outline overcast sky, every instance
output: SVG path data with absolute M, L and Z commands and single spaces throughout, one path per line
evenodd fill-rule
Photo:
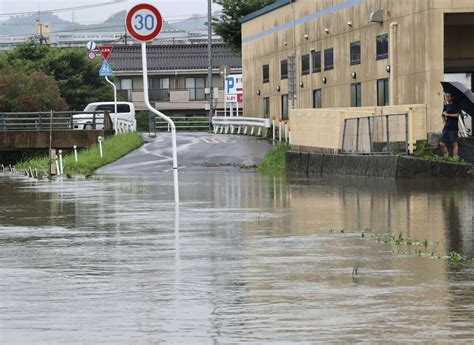
M 121 10 L 126 10 L 138 3 L 147 2 L 155 4 L 166 20 L 173 20 L 196 14 L 200 14 L 207 13 L 207 0 L 114 0 L 76 0 L 72 1 L 56 0 L 0 0 L 0 15 L 7 13 L 28 12 L 32 11 L 57 9 L 110 2 L 117 2 L 110 5 L 93 9 L 75 10 L 74 15 L 77 21 L 83 23 L 91 23 L 105 20 L 111 15 Z M 63 13 L 55 13 L 60 17 L 67 20 L 71 20 L 73 16 L 72 12 L 65 12 Z M 0 16 L 0 21 L 8 18 L 4 16 Z M 214 10 L 218 8 L 215 5 Z

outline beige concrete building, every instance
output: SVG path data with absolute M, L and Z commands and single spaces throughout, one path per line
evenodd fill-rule
M 451 73 L 461 74 L 469 80 L 474 69 L 474 0 L 281 0 L 242 19 L 244 94 L 244 112 L 246 116 L 286 118 L 291 114 L 306 115 L 296 110 L 315 108 L 344 108 L 349 110 L 355 107 L 372 107 L 371 113 L 382 113 L 377 107 L 405 105 L 414 105 L 425 109 L 422 121 L 424 134 L 440 132 L 443 124 L 441 118 L 443 95 L 440 83 Z M 315 116 L 312 121 L 307 115 L 305 123 L 322 120 Z M 294 101 L 291 97 L 294 88 Z

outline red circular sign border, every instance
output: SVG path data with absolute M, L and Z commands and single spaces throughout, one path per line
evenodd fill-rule
M 163 27 L 163 19 L 158 9 L 151 5 L 143 3 L 144 4 L 139 4 L 135 6 L 128 12 L 126 20 L 126 25 L 127 29 L 131 36 L 139 41 L 143 42 L 147 42 L 151 41 L 160 34 Z M 147 9 L 154 13 L 157 18 L 158 23 L 157 27 L 154 32 L 146 36 L 138 35 L 133 29 L 132 23 L 133 19 L 133 15 L 138 11 L 143 9 Z

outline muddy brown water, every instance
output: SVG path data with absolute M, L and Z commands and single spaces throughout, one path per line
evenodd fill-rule
M 177 209 L 172 202 L 172 180 L 168 174 L 146 177 L 106 176 L 91 180 L 36 181 L 0 175 L 0 344 L 140 344 L 163 343 L 173 344 L 298 343 L 472 343 L 474 339 L 474 264 L 450 262 L 442 257 L 452 249 L 467 256 L 474 255 L 473 222 L 473 184 L 448 181 L 417 183 L 347 179 L 293 180 L 266 177 L 250 172 L 241 173 L 204 172 L 180 175 L 182 204 Z M 430 243 L 427 247 L 418 243 L 408 245 L 384 244 L 388 233 Z

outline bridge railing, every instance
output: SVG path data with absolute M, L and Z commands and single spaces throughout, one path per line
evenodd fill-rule
M 72 111 L 62 112 L 18 112 L 0 113 L 0 131 L 32 131 L 59 130 L 88 129 L 103 129 L 105 123 L 104 118 L 104 112 L 88 112 L 88 113 Z

